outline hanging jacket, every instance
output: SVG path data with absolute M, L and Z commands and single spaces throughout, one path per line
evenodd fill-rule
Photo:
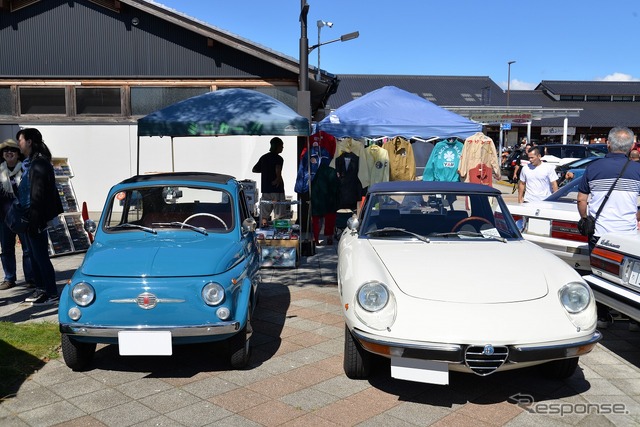
M 458 169 L 461 155 L 464 145 L 456 139 L 439 141 L 435 146 L 429 158 L 423 174 L 423 181 L 432 181 L 455 182 L 460 180 Z
M 389 169 L 389 181 L 393 181 L 406 180 L 411 181 L 415 180 L 415 159 L 411 145 L 409 141 L 403 138 L 397 136 L 394 138 L 384 143 L 383 148 L 388 152 L 390 168 Z
M 389 181 L 389 156 L 387 150 L 375 144 L 374 144 L 365 149 L 366 154 L 367 164 L 369 171 L 370 183 L 385 182 Z
M 314 176 L 320 165 L 321 161 L 329 162 L 329 153 L 323 148 L 317 146 L 313 146 L 308 156 L 306 155 L 301 159 L 298 170 L 294 187 L 294 191 L 299 194 L 303 194 L 309 192 L 309 183 L 313 181 Z
M 344 138 L 338 141 L 337 140 L 336 152 L 335 156 L 330 165 L 336 169 L 335 159 L 344 153 L 353 153 L 361 159 L 357 173 L 362 186 L 364 189 L 370 185 L 369 170 L 366 163 L 365 156 L 366 156 L 365 149 L 363 142 L 350 138 Z
M 491 186 L 493 178 L 500 179 L 500 166 L 498 160 L 497 152 L 493 140 L 481 132 L 477 132 L 465 140 L 458 170 L 461 178 L 466 182 L 479 183 Z
M 317 171 L 312 182 L 311 191 L 311 211 L 313 216 L 322 216 L 328 213 L 336 213 L 339 207 L 339 182 L 336 170 L 330 167 L 328 162 L 323 161 Z
M 362 196 L 362 184 L 358 178 L 359 162 L 359 157 L 353 153 L 345 152 L 335 159 L 335 169 L 337 173 L 339 181 L 339 209 L 355 209 Z

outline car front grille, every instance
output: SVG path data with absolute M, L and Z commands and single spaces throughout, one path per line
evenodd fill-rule
M 465 352 L 465 364 L 475 373 L 481 376 L 485 376 L 492 373 L 505 363 L 508 357 L 508 348 L 504 346 L 499 346 L 495 347 L 489 344 L 482 346 L 468 346 Z

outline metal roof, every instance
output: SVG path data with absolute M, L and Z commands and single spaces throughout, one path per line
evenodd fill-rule
M 471 106 L 494 105 L 504 105 L 506 97 L 502 89 L 487 76 L 428 76 L 406 75 L 366 75 L 342 74 L 338 76 L 340 82 L 337 92 L 330 97 L 326 108 L 335 109 L 367 93 L 385 86 L 394 86 L 419 96 L 441 106 L 446 105 Z
M 640 81 L 618 81 L 614 82 L 610 81 L 563 81 L 543 80 L 536 88 L 536 90 L 545 90 L 555 95 L 640 95 Z

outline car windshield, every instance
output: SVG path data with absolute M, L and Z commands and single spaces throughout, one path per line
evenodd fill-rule
M 163 229 L 181 229 L 193 232 L 226 232 L 234 226 L 234 212 L 231 194 L 220 189 L 172 185 L 158 185 L 133 188 L 118 192 L 112 196 L 104 225 L 106 231 L 139 231 L 155 233 Z
M 520 235 L 501 197 L 484 194 L 454 193 L 375 193 L 368 196 L 361 217 L 360 236 L 371 238 L 393 238 L 416 239 L 427 241 L 438 239 L 455 239 L 500 240 L 520 238 Z

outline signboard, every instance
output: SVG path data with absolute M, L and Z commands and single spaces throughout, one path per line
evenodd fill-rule
M 533 120 L 533 113 L 481 113 L 475 114 L 473 113 L 468 116 L 468 118 L 477 122 L 484 123 L 507 123 L 516 122 L 521 123 L 528 122 Z
M 563 135 L 564 130 L 563 127 L 541 127 L 541 135 Z M 576 133 L 576 127 L 567 127 L 567 135 L 575 135 Z
M 502 130 L 511 130 L 511 123 L 502 123 L 501 126 Z

